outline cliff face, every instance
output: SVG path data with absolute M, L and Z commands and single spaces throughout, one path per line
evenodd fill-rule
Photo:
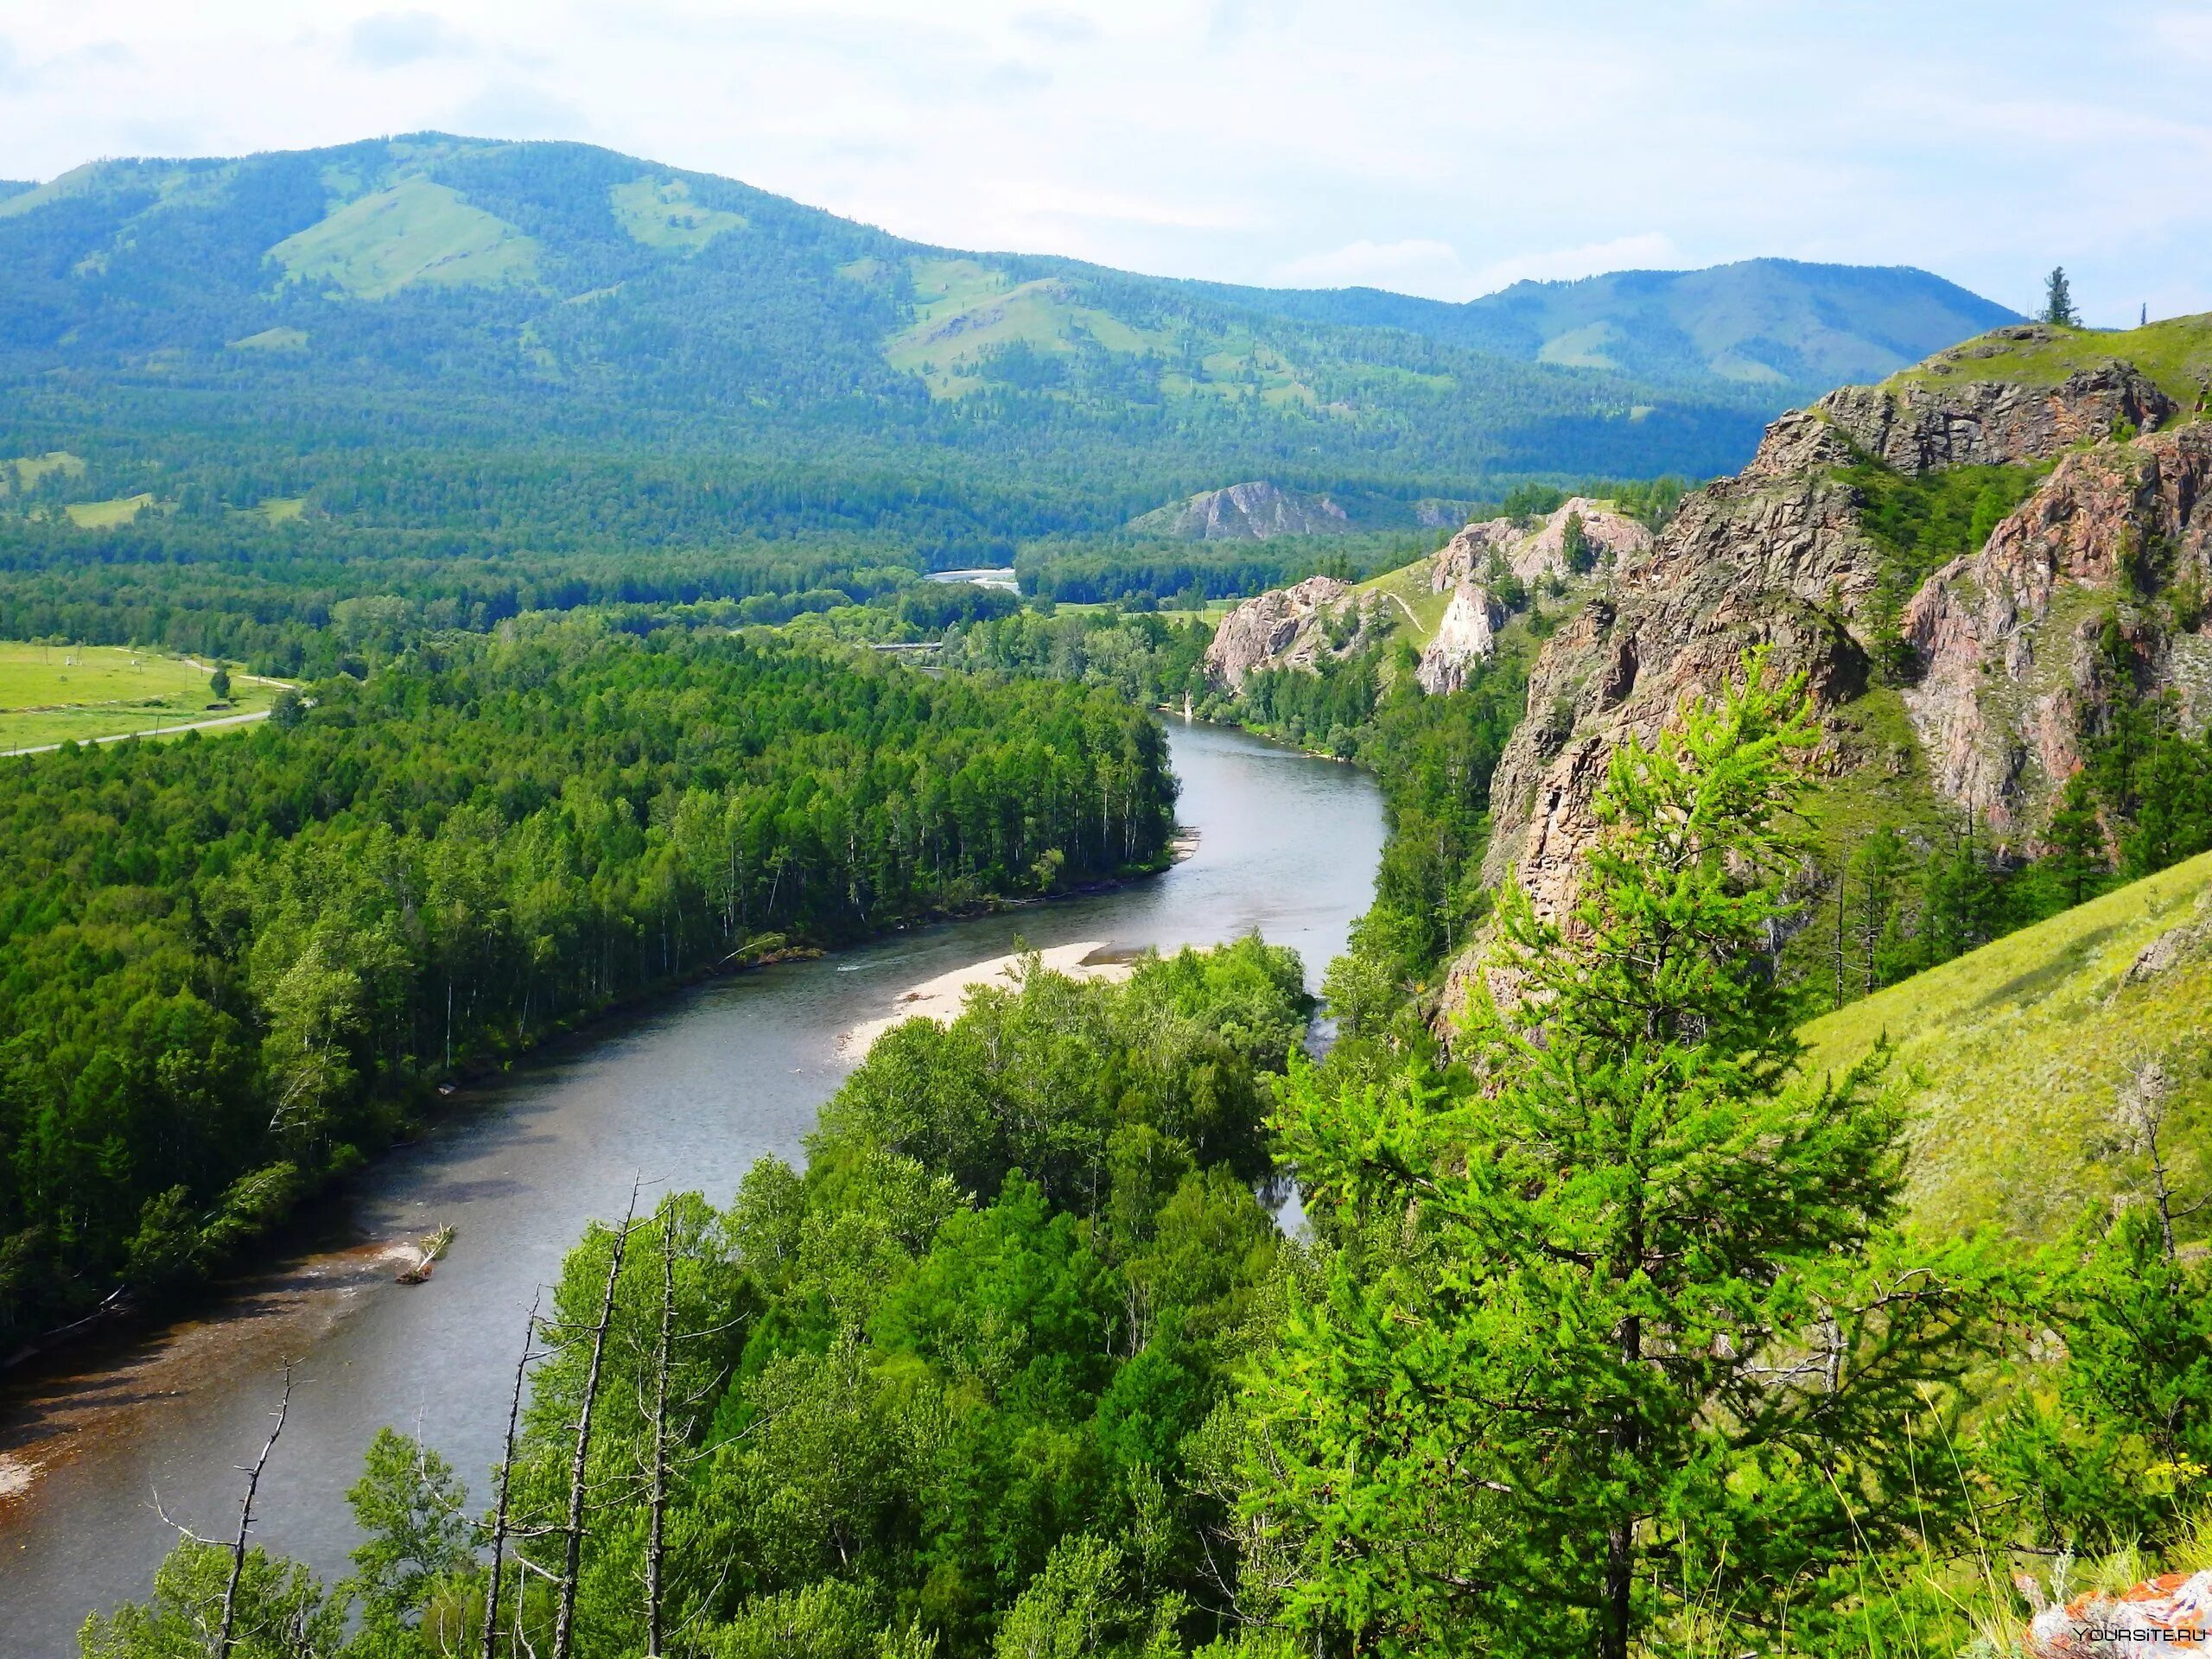
M 2105 698 L 2097 674 L 2096 647 L 2107 598 L 2136 594 L 2146 559 L 2152 579 L 2212 592 L 2212 516 L 2202 505 L 2212 494 L 2212 427 L 2191 425 L 2066 456 L 2035 496 L 1995 529 L 1981 553 L 1946 565 L 1909 602 L 1902 625 L 1924 669 L 1904 698 L 1942 793 L 2001 833 L 2033 833 L 2051 792 L 2080 765 L 2085 734 Z M 2177 692 L 2188 721 L 2201 727 L 2212 711 L 2212 642 L 2201 632 L 2171 632 L 2126 628 L 2143 677 Z
M 1464 688 L 1471 668 L 1495 655 L 1497 631 L 1505 622 L 1504 608 L 1480 585 L 1464 582 L 1459 585 L 1415 670 L 1415 679 L 1423 690 L 1433 696 Z
M 1347 656 L 1372 640 L 1381 601 L 1360 595 L 1338 579 L 1316 575 L 1287 589 L 1271 590 L 1236 606 L 1224 619 L 1208 648 L 1204 663 L 1210 680 L 1232 690 L 1241 689 L 1247 677 L 1259 668 L 1313 670 L 1324 658 Z
M 1972 380 L 1976 357 L 2039 346 L 2050 330 L 2004 329 L 1882 387 L 1846 389 L 1774 423 L 1746 470 L 1694 494 L 1656 543 L 1619 561 L 1607 592 L 1545 645 L 1533 671 L 1526 714 L 1494 777 L 1488 881 L 1519 880 L 1542 914 L 1564 915 L 1597 826 L 1590 805 L 1611 757 L 1630 738 L 1651 741 L 1688 695 L 1719 691 L 1750 645 L 1766 645 L 1783 672 L 1805 671 L 1819 706 L 1830 711 L 1863 692 L 1888 625 L 1875 603 L 1885 556 L 1862 527 L 1859 495 L 1840 470 L 1872 457 L 1910 474 L 1955 465 L 2059 461 L 1978 554 L 1936 571 L 1906 605 L 1902 630 L 1922 668 L 1904 701 L 1924 759 L 1872 753 L 1840 730 L 1821 760 L 1830 772 L 1922 765 L 1936 795 L 2000 832 L 2032 836 L 2043 823 L 2051 788 L 2078 764 L 2083 733 L 2102 706 L 2091 658 L 2103 613 L 2133 580 L 2122 567 L 2151 548 L 2162 581 L 2177 577 L 2212 592 L 2212 517 L 2201 507 L 2212 481 L 2212 431 L 2126 362 L 2105 362 L 2042 384 Z M 2159 637 L 2142 630 L 2140 678 L 2179 688 L 2202 719 L 2212 711 L 2212 643 L 2200 632 Z M 1464 962 L 1446 993 L 1447 1008 L 1467 989 Z
M 1255 539 L 1278 536 L 1342 532 L 1351 528 L 1348 513 L 1328 496 L 1287 491 L 1262 480 L 1199 493 L 1185 500 L 1147 512 L 1129 523 L 1130 530 L 1196 540 Z

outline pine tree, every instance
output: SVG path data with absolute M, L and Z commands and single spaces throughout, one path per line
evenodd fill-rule
M 2070 284 L 2063 268 L 2055 266 L 2046 280 L 2046 302 L 2040 319 L 2049 324 L 2073 327 L 2080 327 L 2080 318 L 2071 299 Z
M 1596 565 L 1597 553 L 1590 540 L 1584 521 L 1579 512 L 1570 512 L 1562 528 L 1562 553 L 1565 564 L 1571 574 L 1580 575 L 1588 574 Z
M 1872 1061 L 1840 1077 L 1798 1077 L 1790 1000 L 1767 960 L 1802 849 L 1784 825 L 1815 735 L 1798 683 L 1775 685 L 1755 657 L 1745 688 L 1716 706 L 1693 702 L 1658 746 L 1619 752 L 1597 804 L 1606 830 L 1589 857 L 1571 921 L 1546 922 L 1508 885 L 1492 967 L 1520 987 L 1510 1007 L 1482 995 L 1461 1045 L 1479 1084 L 1450 1088 L 1414 1067 L 1388 1085 L 1323 1095 L 1308 1071 L 1293 1084 L 1283 1123 L 1318 1224 L 1334 1243 L 1322 1294 L 1292 1308 L 1281 1347 L 1262 1365 L 1248 1516 L 1303 1551 L 1287 1611 L 1309 1630 L 1352 1633 L 1361 1653 L 1624 1657 L 1639 1644 L 1736 1652 L 1750 1630 L 1804 1632 L 1861 1581 L 1852 1567 L 1901 1522 L 1941 1530 L 1959 1492 L 1914 1453 L 1929 1396 L 1955 1370 L 1973 1258 L 1910 1259 L 1885 1230 L 1899 1197 L 1901 1123 Z

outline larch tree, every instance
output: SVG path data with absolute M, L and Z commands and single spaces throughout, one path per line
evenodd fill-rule
M 1656 746 L 1621 748 L 1596 803 L 1604 832 L 1589 854 L 1570 918 L 1544 920 L 1510 884 L 1501 897 L 1489 967 L 1510 994 L 1478 993 L 1459 1046 L 1474 1080 L 1449 1084 L 1414 1062 L 1387 1084 L 1324 1092 L 1310 1071 L 1293 1079 L 1281 1122 L 1327 1249 L 1255 1379 L 1245 1522 L 1300 1560 L 1282 1608 L 1292 1624 L 1367 1654 L 1602 1655 L 1728 1641 L 1730 1652 L 1832 1616 L 1857 1592 L 1859 1564 L 1902 1523 L 1941 1529 L 1960 1498 L 1923 1453 L 1929 1419 L 1963 1357 L 1980 1256 L 1964 1246 L 1915 1255 L 1889 1231 L 1902 1188 L 1901 1121 L 1876 1058 L 1841 1076 L 1801 1075 L 1791 998 L 1770 970 L 1803 852 L 1790 825 L 1817 734 L 1798 682 L 1779 683 L 1754 653 L 1741 687 L 1716 703 L 1690 702 Z

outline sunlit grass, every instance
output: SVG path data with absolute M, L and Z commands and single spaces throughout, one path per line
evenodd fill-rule
M 176 657 L 124 648 L 0 642 L 0 751 L 174 728 L 189 723 L 266 710 L 277 688 L 234 672 L 231 699 L 219 705 L 209 686 L 209 669 Z
M 2207 1076 L 2212 1003 L 2212 923 L 2203 950 L 2185 951 L 2171 968 L 2136 985 L 2121 982 L 2144 948 L 2169 930 L 2205 923 L 2212 901 L 2212 853 L 2093 900 L 1815 1020 L 1803 1027 L 1812 1067 L 1839 1068 L 1855 1061 L 1886 1035 L 1909 1081 L 1914 1150 L 1909 1195 L 1917 1219 L 1948 1231 L 1992 1221 L 2025 1238 L 2047 1238 L 2063 1230 L 2093 1204 L 2107 1200 L 2131 1172 L 2109 1137 L 2116 1086 L 2132 1063 L 2163 1057 L 2177 1085 L 2173 1145 L 2200 1146 L 2212 1096 Z

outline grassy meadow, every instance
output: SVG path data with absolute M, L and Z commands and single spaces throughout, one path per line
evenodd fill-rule
M 2207 1008 L 2212 1007 L 2212 853 L 2107 894 L 1811 1022 L 1803 1030 L 1811 1068 L 1838 1068 L 1856 1061 L 1887 1036 L 1913 1109 L 1910 1199 L 1916 1216 L 1929 1226 L 1958 1230 L 1990 1222 L 2027 1239 L 2060 1235 L 2092 1205 L 2107 1201 L 2136 1173 L 2113 1146 L 2115 1090 L 2130 1067 L 2147 1058 L 2164 1059 L 2175 1089 L 2168 1148 L 2185 1188 L 2198 1191 L 2205 1173 L 2189 1148 L 2202 1145 L 2212 1108 Z M 2128 984 L 2128 970 L 2152 942 L 2178 929 L 2172 964 Z
M 156 731 L 193 722 L 265 711 L 277 688 L 234 673 L 231 700 L 218 706 L 209 686 L 209 669 L 177 657 L 125 648 L 0 642 L 0 752 Z

